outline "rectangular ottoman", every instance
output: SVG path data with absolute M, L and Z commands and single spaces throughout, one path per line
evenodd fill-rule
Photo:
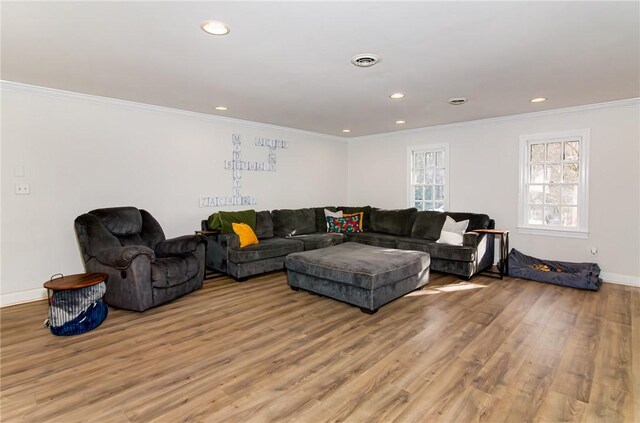
M 289 254 L 284 261 L 288 274 L 288 283 L 293 290 L 302 289 L 360 307 L 363 312 L 374 313 L 381 306 L 427 284 L 429 275 L 430 257 L 428 253 L 415 251 L 381 248 L 353 242 L 348 242 L 340 245 L 314 250 Z

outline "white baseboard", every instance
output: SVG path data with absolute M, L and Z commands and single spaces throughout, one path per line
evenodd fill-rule
M 10 293 L 2 294 L 0 296 L 0 307 L 2 307 L 24 303 L 40 300 L 47 298 L 47 292 L 43 287 L 34 289 Z
M 605 272 L 601 272 L 600 276 L 603 281 L 606 282 L 623 285 L 635 287 L 640 287 L 640 277 Z

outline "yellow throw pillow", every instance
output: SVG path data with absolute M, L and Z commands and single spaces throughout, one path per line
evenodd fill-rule
M 234 233 L 238 234 L 240 241 L 240 247 L 242 248 L 251 245 L 259 243 L 258 239 L 255 233 L 250 226 L 244 223 L 232 223 L 232 228 Z

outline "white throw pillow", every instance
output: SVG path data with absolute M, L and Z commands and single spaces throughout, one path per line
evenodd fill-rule
M 435 242 L 439 243 L 462 246 L 463 244 L 463 234 L 465 233 L 469 223 L 469 219 L 457 222 L 449 216 L 447 216 L 445 222 L 441 231 L 440 238 Z
M 343 217 L 343 211 L 341 211 L 333 212 L 327 209 L 324 209 L 325 217 Z M 325 219 L 327 231 L 328 233 L 329 228 L 329 224 Z

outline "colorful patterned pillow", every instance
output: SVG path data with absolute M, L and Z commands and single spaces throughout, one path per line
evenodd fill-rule
M 328 226 L 328 232 L 337 233 L 352 233 L 361 232 L 360 226 L 361 218 L 362 217 L 358 214 L 346 217 L 328 217 L 326 218 Z
M 362 232 L 363 230 L 364 212 L 356 212 L 358 213 L 347 214 L 343 214 L 342 217 L 346 217 L 359 216 L 359 231 L 357 232 Z

